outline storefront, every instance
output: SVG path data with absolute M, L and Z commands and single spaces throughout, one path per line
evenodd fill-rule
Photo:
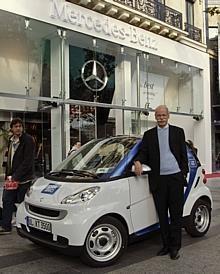
M 9 0 L 0 4 L 0 97 L 0 120 L 3 129 L 7 129 L 11 117 L 20 116 L 26 124 L 26 130 L 35 138 L 37 147 L 36 156 L 36 162 L 40 171 L 47 171 L 56 166 L 67 154 L 72 144 L 77 141 L 84 143 L 93 138 L 103 137 L 121 134 L 142 134 L 147 128 L 154 126 L 154 118 L 153 111 L 158 104 L 166 104 L 171 112 L 170 122 L 182 126 L 185 130 L 187 139 L 193 140 L 199 151 L 199 156 L 207 171 L 211 171 L 211 147 L 209 73 L 209 58 L 205 50 L 205 46 L 192 47 L 131 25 L 80 6 L 59 0 L 46 0 L 39 3 L 32 0 Z

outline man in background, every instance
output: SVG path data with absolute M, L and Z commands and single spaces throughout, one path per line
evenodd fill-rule
M 8 152 L 5 177 L 5 183 L 4 187 L 2 200 L 3 204 L 2 215 L 2 219 L 0 223 L 0 235 L 10 234 L 12 229 L 12 224 L 11 224 L 13 213 L 16 207 L 15 204 L 20 203 L 24 200 L 25 194 L 28 188 L 30 187 L 31 181 L 34 177 L 34 165 L 35 147 L 33 139 L 30 135 L 24 133 L 23 124 L 22 120 L 19 118 L 14 118 L 10 124 L 10 128 L 12 135 L 9 140 L 8 148 Z
M 75 143 L 68 153 L 68 156 L 79 149 L 81 146 L 81 141 L 80 143 L 79 141 Z

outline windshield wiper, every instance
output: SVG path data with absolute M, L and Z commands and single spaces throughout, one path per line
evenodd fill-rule
M 65 175 L 76 176 L 98 178 L 98 174 L 97 176 L 95 173 L 85 170 L 77 170 L 61 169 L 63 170 L 51 172 L 50 175 L 57 176 L 62 174 Z
M 60 172 L 56 171 L 52 171 L 47 174 L 49 175 L 56 176 L 60 175 Z
M 65 169 L 61 169 L 60 172 L 62 174 L 70 175 L 74 175 L 74 174 L 73 170 Z
M 60 170 L 62 171 L 52 171 L 48 174 L 54 176 L 58 176 L 62 174 L 67 175 L 74 175 L 73 171 L 64 169 Z
M 72 170 L 75 174 L 80 175 L 87 176 L 85 177 L 99 178 L 98 175 L 90 171 L 86 170 Z

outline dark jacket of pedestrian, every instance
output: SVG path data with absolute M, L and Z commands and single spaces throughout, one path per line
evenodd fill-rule
M 26 182 L 27 181 L 33 179 L 34 175 L 34 163 L 35 147 L 32 136 L 26 133 L 23 133 L 19 139 L 20 144 L 19 145 L 14 154 L 13 159 L 11 164 L 9 163 L 10 159 L 10 155 L 8 155 L 8 159 L 7 163 L 5 176 L 12 176 L 13 180 L 17 181 L 20 183 Z M 9 151 L 10 151 L 12 144 L 12 136 L 9 141 L 8 150 Z
M 31 184 L 31 180 L 33 179 L 34 175 L 34 167 L 35 145 L 32 137 L 29 135 L 23 132 L 23 121 L 19 118 L 14 118 L 10 125 L 11 131 L 13 135 L 9 140 L 7 160 L 5 181 L 2 199 L 3 204 L 2 215 L 2 219 L 0 222 L 1 227 L 0 230 L 0 235 L 10 234 L 12 230 L 12 220 L 13 214 L 16 210 L 16 204 L 21 203 L 24 199 L 25 195 Z

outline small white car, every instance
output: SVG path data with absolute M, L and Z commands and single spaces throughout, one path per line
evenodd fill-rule
M 141 138 L 126 136 L 118 136 L 105 139 L 93 140 L 83 146 L 76 152 L 63 161 L 56 169 L 45 176 L 36 180 L 27 193 L 24 202 L 19 206 L 17 214 L 17 230 L 20 235 L 29 239 L 34 242 L 74 254 L 78 254 L 85 263 L 92 266 L 106 266 L 112 264 L 122 255 L 127 246 L 129 239 L 141 236 L 159 228 L 158 220 L 152 196 L 149 190 L 148 175 L 150 168 L 146 167 L 142 176 L 136 176 L 132 171 L 133 160 L 141 143 Z M 201 164 L 195 154 L 187 146 L 188 160 L 189 164 L 188 185 L 185 189 L 185 199 L 183 225 L 189 234 L 197 237 L 202 236 L 208 231 L 211 220 L 212 199 L 210 191 L 204 184 Z

